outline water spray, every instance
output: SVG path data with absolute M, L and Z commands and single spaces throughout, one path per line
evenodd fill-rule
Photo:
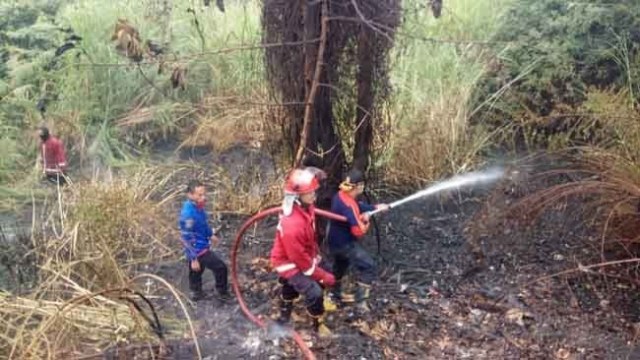
M 420 198 L 438 193 L 446 190 L 457 189 L 465 186 L 489 183 L 503 177 L 505 174 L 504 170 L 500 168 L 494 168 L 486 171 L 478 172 L 472 172 L 455 176 L 449 179 L 437 183 L 423 190 L 389 204 L 389 210 L 406 203 Z M 366 213 L 370 216 L 382 211 L 382 209 L 377 209 Z

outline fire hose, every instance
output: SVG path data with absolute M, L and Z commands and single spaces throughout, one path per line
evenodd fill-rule
M 447 190 L 475 184 L 486 183 L 494 181 L 505 175 L 503 170 L 499 168 L 495 168 L 484 172 L 476 172 L 459 175 L 447 180 L 439 182 L 423 190 L 389 204 L 389 210 L 411 201 Z M 260 316 L 254 315 L 247 306 L 242 296 L 237 277 L 237 260 L 238 250 L 244 234 L 250 226 L 268 216 L 278 214 L 281 210 L 281 206 L 276 206 L 259 212 L 253 216 L 243 224 L 236 236 L 231 252 L 231 277 L 233 289 L 242 310 L 245 315 L 253 322 L 264 329 L 267 325 Z M 293 329 L 292 337 L 301 350 L 306 359 L 315 359 L 314 355 L 299 334 Z M 344 217 L 324 210 L 316 209 L 316 214 L 329 219 L 346 222 L 348 220 Z M 377 209 L 367 213 L 371 216 L 383 210 Z
M 237 234 L 231 250 L 231 278 L 233 290 L 241 309 L 247 318 L 263 329 L 268 326 L 261 316 L 257 316 L 251 312 L 244 300 L 238 281 L 237 262 L 237 257 L 240 245 L 244 234 L 250 226 L 268 216 L 277 214 L 281 212 L 281 207 L 277 206 L 259 212 L 246 221 L 239 230 Z M 294 329 L 291 336 L 302 352 L 305 358 L 309 360 L 317 359 L 299 334 Z M 315 209 L 315 214 L 329 219 L 346 222 L 346 218 L 342 216 L 326 211 L 319 209 Z

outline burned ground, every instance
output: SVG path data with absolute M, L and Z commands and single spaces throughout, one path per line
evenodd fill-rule
M 310 343 L 317 357 L 323 359 L 610 359 L 638 358 L 640 351 L 636 346 L 639 317 L 637 287 L 633 282 L 604 276 L 598 269 L 553 275 L 579 266 L 600 261 L 594 247 L 600 233 L 584 225 L 585 219 L 578 217 L 580 201 L 567 202 L 544 213 L 535 221 L 524 223 L 516 216 L 505 216 L 505 211 L 527 192 L 513 184 L 504 182 L 490 191 L 461 192 L 445 197 L 414 201 L 378 218 L 381 246 L 378 254 L 374 233 L 364 243 L 376 256 L 379 267 L 379 281 L 374 288 L 368 314 L 348 306 L 329 316 L 328 323 L 334 332 L 334 338 L 319 340 L 310 335 L 310 323 L 301 304 L 297 307 L 294 325 Z M 211 299 L 199 303 L 191 310 L 204 357 L 208 359 L 265 359 L 300 358 L 300 353 L 283 330 L 272 326 L 268 332 L 262 331 L 244 317 L 235 300 L 227 304 Z M 275 220 L 270 219 L 253 228 L 245 235 L 239 255 L 239 279 L 243 295 L 252 312 L 267 318 L 275 314 L 277 283 L 268 268 L 268 252 L 274 232 Z M 181 262 L 161 265 L 155 270 L 187 292 L 187 265 Z M 245 218 L 237 215 L 222 215 L 224 244 L 218 251 L 228 261 L 229 247 L 235 232 Z M 172 342 L 169 358 L 191 358 L 195 356 L 191 341 Z M 180 315 L 175 303 L 164 303 L 162 309 Z M 213 292 L 212 276 L 205 274 L 205 288 Z

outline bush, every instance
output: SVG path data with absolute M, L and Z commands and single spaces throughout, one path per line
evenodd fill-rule
M 48 201 L 41 205 L 42 221 L 34 220 L 37 224 L 31 237 L 23 240 L 20 247 L 13 253 L 17 258 L 7 263 L 7 268 L 20 276 L 28 270 L 36 269 L 36 281 L 32 281 L 33 271 L 23 274 L 23 280 L 28 287 L 17 294 L 0 291 L 0 315 L 3 320 L 3 334 L 0 338 L 0 357 L 27 359 L 56 358 L 69 358 L 71 353 L 99 352 L 117 343 L 155 341 L 158 328 L 151 327 L 149 313 L 157 311 L 137 288 L 135 281 L 141 274 L 142 266 L 149 263 L 176 259 L 181 249 L 173 225 L 175 220 L 166 218 L 164 210 L 166 198 L 159 191 L 170 180 L 163 170 L 146 168 L 130 174 L 125 179 L 117 178 L 108 183 L 94 181 L 71 184 L 53 201 Z M 163 320 L 165 336 L 183 334 L 183 326 L 167 315 Z
M 493 40 L 501 47 L 507 42 L 508 46 L 493 63 L 491 71 L 484 77 L 474 96 L 474 107 L 484 108 L 473 118 L 476 123 L 489 123 L 494 127 L 509 125 L 524 114 L 534 117 L 548 117 L 543 125 L 547 127 L 557 114 L 575 113 L 577 108 L 588 98 L 588 88 L 593 88 L 602 90 L 627 88 L 636 103 L 640 98 L 640 9 L 634 0 L 622 0 L 615 3 L 602 0 L 587 2 L 569 2 L 561 0 L 539 0 L 526 5 L 517 2 L 505 15 L 509 20 L 502 23 Z

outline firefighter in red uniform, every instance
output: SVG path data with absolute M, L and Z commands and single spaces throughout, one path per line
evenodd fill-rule
M 309 167 L 304 169 L 295 169 L 289 173 L 286 179 L 284 189 L 283 213 L 281 214 L 273 247 L 271 251 L 271 262 L 273 267 L 279 275 L 279 281 L 282 285 L 279 322 L 284 323 L 289 322 L 293 308 L 293 302 L 301 293 L 304 297 L 307 310 L 314 320 L 314 328 L 321 337 L 330 336 L 331 332 L 324 323 L 324 311 L 336 309 L 325 309 L 324 287 L 332 287 L 335 282 L 334 276 L 320 266 L 320 259 L 319 249 L 316 239 L 315 227 L 314 204 L 316 200 L 316 191 L 320 186 L 318 176 L 321 170 Z
M 50 134 L 49 129 L 43 126 L 39 130 L 39 136 L 41 140 L 40 150 L 41 164 L 43 173 L 50 182 L 56 183 L 62 185 L 65 183 L 65 172 L 67 168 L 66 157 L 63 143 L 57 138 Z

